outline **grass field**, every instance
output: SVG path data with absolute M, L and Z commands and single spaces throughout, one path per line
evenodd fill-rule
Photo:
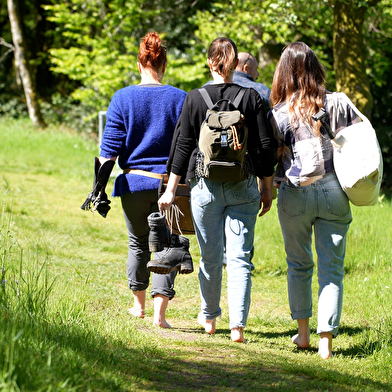
M 34 129 L 27 120 L 2 120 L 0 127 L 0 253 L 1 257 L 0 314 L 0 391 L 304 391 L 392 391 L 392 253 L 391 202 L 385 198 L 375 207 L 353 208 L 353 222 L 349 232 L 346 262 L 345 289 L 341 332 L 334 341 L 334 357 L 326 361 L 317 355 L 316 315 L 311 320 L 311 350 L 297 350 L 291 342 L 297 324 L 290 318 L 287 296 L 285 256 L 275 203 L 270 213 L 257 221 L 251 311 L 245 334 L 247 344 L 232 344 L 229 331 L 226 290 L 222 292 L 222 318 L 217 323 L 217 334 L 210 336 L 196 323 L 200 304 L 197 273 L 179 276 L 176 280 L 176 295 L 169 305 L 167 319 L 174 329 L 166 330 L 152 326 L 153 300 L 148 298 L 145 320 L 130 318 L 126 310 L 133 304 L 126 280 L 127 235 L 119 200 L 112 198 L 112 209 L 106 218 L 79 209 L 93 184 L 93 157 L 99 153 L 96 143 L 70 132 L 53 129 L 42 131 Z M 197 272 L 199 254 L 195 238 L 191 236 L 191 251 Z M 317 279 L 314 279 L 314 313 L 317 314 Z

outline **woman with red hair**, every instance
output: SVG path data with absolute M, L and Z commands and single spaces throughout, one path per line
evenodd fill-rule
M 108 160 L 116 160 L 123 171 L 115 180 L 113 196 L 120 196 L 129 239 L 129 248 L 127 262 L 128 287 L 133 291 L 134 305 L 129 311 L 134 317 L 145 318 L 146 290 L 149 284 L 150 273 L 146 266 L 151 256 L 148 241 L 149 232 L 148 217 L 151 213 L 158 211 L 157 201 L 160 179 L 166 171 L 166 162 L 169 155 L 174 129 L 181 112 L 186 93 L 179 89 L 162 83 L 167 64 L 167 53 L 157 32 L 150 32 L 142 39 L 138 56 L 138 68 L 141 75 L 141 82 L 137 85 L 132 85 L 117 91 L 114 95 L 107 112 L 107 120 L 102 142 L 99 160 L 101 164 Z M 154 298 L 154 324 L 164 328 L 171 328 L 165 318 L 165 314 L 168 303 L 175 295 L 174 282 L 177 270 L 165 275 L 153 274 L 151 294 Z M 184 273 L 193 272 L 193 268 Z

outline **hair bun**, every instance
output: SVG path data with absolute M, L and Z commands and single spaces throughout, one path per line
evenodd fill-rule
M 145 67 L 151 67 L 157 69 L 163 65 L 166 60 L 166 48 L 162 44 L 161 38 L 158 33 L 154 31 L 149 33 L 143 37 L 140 46 L 139 50 L 138 59 L 139 63 Z

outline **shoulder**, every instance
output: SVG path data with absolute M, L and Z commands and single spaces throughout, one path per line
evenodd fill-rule
M 346 109 L 350 108 L 353 104 L 349 98 L 345 93 L 341 92 L 334 92 L 326 91 L 326 95 L 325 96 L 328 103 L 328 105 L 327 105 L 329 108 L 334 107 L 338 107 L 340 111 L 342 108 Z
M 269 102 L 270 93 L 271 93 L 270 89 L 266 86 L 263 84 L 255 82 L 252 82 L 252 84 L 250 87 L 254 89 L 260 95 L 262 99 Z
M 136 93 L 138 86 L 134 85 L 130 85 L 130 86 L 125 87 L 116 91 L 113 96 L 112 101 L 112 102 L 120 104 L 128 102 Z
M 185 96 L 188 94 L 183 90 L 178 88 L 170 85 L 165 85 L 166 88 L 167 86 L 168 91 L 175 95 L 182 96 L 185 98 Z
M 265 85 L 261 83 L 255 81 L 249 76 L 246 73 L 238 71 L 235 71 L 233 81 L 238 84 L 244 87 L 253 88 L 260 93 L 261 92 L 263 92 L 263 94 L 267 94 L 269 97 L 270 91 L 270 89 Z
M 284 103 L 280 103 L 271 108 L 271 112 L 275 114 L 288 115 L 288 108 L 287 103 L 283 102 Z
M 239 87 L 245 90 L 244 95 L 243 101 L 247 102 L 246 103 L 247 108 L 251 107 L 253 111 L 254 110 L 260 111 L 258 110 L 263 106 L 264 106 L 263 100 L 260 94 L 252 87 L 242 86 L 240 85 Z
M 272 116 L 277 122 L 284 121 L 288 121 L 289 119 L 289 113 L 288 108 L 286 103 L 280 103 L 269 110 L 268 116 L 271 120 Z
M 202 88 L 197 88 L 188 92 L 188 93 L 186 97 L 186 101 L 189 102 L 197 103 L 198 102 L 204 102 L 200 91 L 198 91 Z M 201 87 L 203 88 L 207 87 L 206 86 Z M 206 90 L 210 90 L 207 88 L 206 88 Z

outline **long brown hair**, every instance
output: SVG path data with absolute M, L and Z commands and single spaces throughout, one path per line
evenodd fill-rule
M 140 44 L 138 58 L 138 62 L 145 67 L 150 67 L 156 70 L 160 69 L 167 60 L 166 53 L 166 48 L 162 44 L 161 38 L 157 32 L 150 32 L 142 38 L 142 42 Z
M 238 57 L 238 51 L 235 43 L 231 39 L 224 37 L 219 37 L 212 42 L 209 48 L 208 53 L 208 58 L 211 62 L 213 70 L 223 77 L 227 77 L 230 73 L 234 72 L 235 63 Z
M 290 123 L 296 129 L 300 120 L 310 125 L 315 131 L 316 135 L 320 135 L 320 125 L 311 119 L 312 114 L 316 113 L 324 106 L 323 101 L 325 93 L 325 70 L 323 66 L 319 61 L 315 53 L 303 42 L 294 42 L 285 48 L 277 65 L 274 75 L 270 98 L 272 106 L 282 103 L 286 103 L 288 107 L 290 116 Z

